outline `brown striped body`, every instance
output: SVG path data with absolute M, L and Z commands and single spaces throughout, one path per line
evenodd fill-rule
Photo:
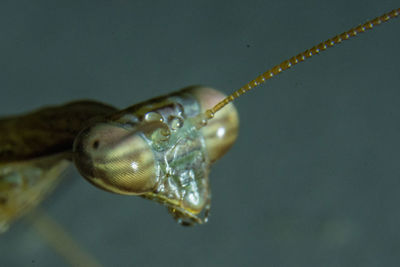
M 108 105 L 92 101 L 77 101 L 60 106 L 46 107 L 28 114 L 0 119 L 0 163 L 12 162 L 31 159 L 69 151 L 72 151 L 72 145 L 76 135 L 87 125 L 88 120 L 92 120 L 98 117 L 102 117 L 116 111 L 116 109 Z

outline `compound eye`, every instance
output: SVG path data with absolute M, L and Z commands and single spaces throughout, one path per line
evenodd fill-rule
M 133 132 L 117 125 L 105 123 L 99 123 L 85 129 L 76 137 L 74 144 L 74 161 L 77 168 L 83 177 L 93 184 L 103 189 L 114 193 L 136 195 L 151 192 L 155 187 L 157 183 L 157 179 L 154 155 L 151 149 L 147 143 L 137 131 Z
M 208 153 L 211 163 L 213 163 L 224 155 L 233 145 L 238 135 L 239 122 L 237 110 L 232 103 L 230 103 L 217 113 L 215 115 L 213 119 L 209 120 L 207 126 L 202 128 L 201 130 L 204 136 Z M 194 87 L 188 91 L 195 96 L 199 102 L 201 108 L 201 112 L 205 112 L 211 108 L 227 96 L 214 89 L 206 87 Z

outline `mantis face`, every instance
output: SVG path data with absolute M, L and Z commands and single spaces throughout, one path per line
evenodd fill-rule
M 92 125 L 81 132 L 74 141 L 74 162 L 83 177 L 93 184 L 103 189 L 114 193 L 130 195 L 137 195 L 163 203 L 180 223 L 187 224 L 206 222 L 210 201 L 210 191 L 208 177 L 210 165 L 226 153 L 236 139 L 238 128 L 238 119 L 236 110 L 232 104 L 216 116 L 207 127 L 199 127 L 195 119 L 201 114 L 223 99 L 224 95 L 210 88 L 199 87 L 187 89 L 142 103 L 118 112 L 105 121 Z M 204 218 L 197 217 L 200 212 L 204 212 Z

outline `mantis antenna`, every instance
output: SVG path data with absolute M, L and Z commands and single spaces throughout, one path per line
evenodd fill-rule
M 309 49 L 289 59 L 284 61 L 268 70 L 229 95 L 210 109 L 209 109 L 204 113 L 199 115 L 200 124 L 198 127 L 200 128 L 206 125 L 208 120 L 212 119 L 217 112 L 243 94 L 260 85 L 267 81 L 269 79 L 279 74 L 293 66 L 331 47 L 344 41 L 356 36 L 357 34 L 362 33 L 391 19 L 399 16 L 400 12 L 400 7 L 389 12 L 377 17 L 349 30 L 344 32 L 316 45 Z

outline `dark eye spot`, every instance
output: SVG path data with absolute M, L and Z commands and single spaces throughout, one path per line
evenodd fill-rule
M 92 148 L 95 149 L 97 149 L 99 146 L 99 140 L 95 140 L 92 144 Z
M 7 204 L 8 200 L 6 197 L 0 197 L 0 205 L 4 205 Z

